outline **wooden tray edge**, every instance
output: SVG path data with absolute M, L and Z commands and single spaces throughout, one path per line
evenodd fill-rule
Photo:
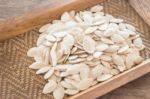
M 82 92 L 80 92 L 80 93 L 69 98 L 70 99 L 94 99 L 103 95 L 117 88 L 121 87 L 121 86 L 130 82 L 150 72 L 150 59 L 148 59 L 146 60 L 142 63 L 137 66 L 134 67 L 120 74 L 115 76 L 108 80 L 98 84 Z
M 52 4 L 43 7 L 41 8 L 35 9 L 25 13 L 19 16 L 14 17 L 2 22 L 0 22 L 0 41 L 13 37 L 17 35 L 22 34 L 36 27 L 37 26 L 42 25 L 48 22 L 48 20 L 51 21 L 58 18 L 62 13 L 66 11 L 75 10 L 77 11 L 82 10 L 86 8 L 99 3 L 105 0 L 71 0 L 67 2 L 66 2 L 63 0 L 56 0 L 56 3 L 51 5 Z

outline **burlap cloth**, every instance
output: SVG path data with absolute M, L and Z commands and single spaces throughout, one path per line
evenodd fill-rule
M 28 67 L 33 61 L 31 58 L 27 57 L 26 53 L 28 49 L 34 46 L 35 46 L 36 42 L 37 39 L 39 34 L 38 29 L 34 29 L 22 35 L 20 35 L 11 39 L 0 42 L 0 99 L 53 99 L 53 98 L 50 94 L 46 95 L 42 94 L 42 91 L 43 87 L 46 82 L 44 80 L 42 76 L 36 75 L 34 70 L 29 69 Z M 104 7 L 104 12 L 114 15 L 114 16 L 122 18 L 127 22 L 135 26 L 139 32 L 140 32 L 145 45 L 147 47 L 143 54 L 145 58 L 149 58 L 150 56 L 150 28 L 143 20 L 128 3 L 127 0 L 106 0 L 105 2 L 101 3 Z M 111 99 L 109 98 L 104 98 L 107 99 Z

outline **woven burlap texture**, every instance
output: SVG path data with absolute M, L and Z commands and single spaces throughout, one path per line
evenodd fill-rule
M 38 29 L 34 29 L 22 35 L 20 35 L 11 39 L 0 42 L 0 99 L 53 99 L 53 98 L 50 94 L 46 95 L 42 94 L 42 90 L 45 83 L 46 83 L 42 76 L 36 75 L 34 70 L 29 69 L 28 67 L 33 61 L 31 58 L 27 57 L 26 53 L 28 49 L 36 45 L 36 41 L 38 37 L 39 34 Z M 100 4 L 104 6 L 104 12 L 114 15 L 114 16 L 122 18 L 127 22 L 135 26 L 139 32 L 140 32 L 145 45 L 147 46 L 146 51 L 143 52 L 145 58 L 149 58 L 150 56 L 150 29 L 148 26 L 142 19 L 128 3 L 127 0 L 108 0 Z

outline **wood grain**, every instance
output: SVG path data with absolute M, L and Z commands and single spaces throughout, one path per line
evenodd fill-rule
M 150 0 L 129 0 L 129 1 L 131 5 L 139 14 L 150 27 Z
M 4 40 L 10 38 L 19 34 L 25 33 L 25 32 L 38 26 L 46 23 L 50 21 L 58 18 L 63 12 L 72 10 L 76 10 L 76 11 L 84 9 L 93 5 L 101 2 L 105 0 L 71 0 L 66 2 L 65 0 L 55 0 L 55 3 L 38 9 L 36 9 L 32 11 L 28 12 L 16 17 L 12 18 L 9 19 L 5 21 L 0 23 L 0 40 Z
M 23 13 L 27 11 L 31 11 L 29 10 L 34 9 L 41 7 L 51 4 L 55 3 L 55 0 L 0 0 L 0 21 L 8 19 L 8 18 L 16 16 Z M 66 0 L 64 1 L 68 1 L 70 0 Z
M 149 73 L 150 71 L 150 59 L 149 59 L 145 61 L 141 64 L 127 71 L 122 73 L 122 74 L 115 76 L 112 78 L 102 83 L 96 85 L 76 95 L 71 97 L 70 99 L 94 99 L 98 98 L 98 97 L 103 95 L 123 85 L 142 76 L 145 74 Z

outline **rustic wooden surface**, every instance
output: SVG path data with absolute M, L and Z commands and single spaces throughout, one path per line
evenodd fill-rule
M 126 85 L 111 92 L 102 97 L 98 98 L 101 99 L 150 99 L 150 93 L 149 95 L 150 89 L 150 73 L 146 75 Z M 38 7 L 43 5 L 47 5 L 49 3 L 54 3 L 54 0 L 0 0 L 0 20 L 3 20 L 9 17 L 11 17 L 15 15 L 19 15 L 18 14 L 28 10 L 32 8 Z

